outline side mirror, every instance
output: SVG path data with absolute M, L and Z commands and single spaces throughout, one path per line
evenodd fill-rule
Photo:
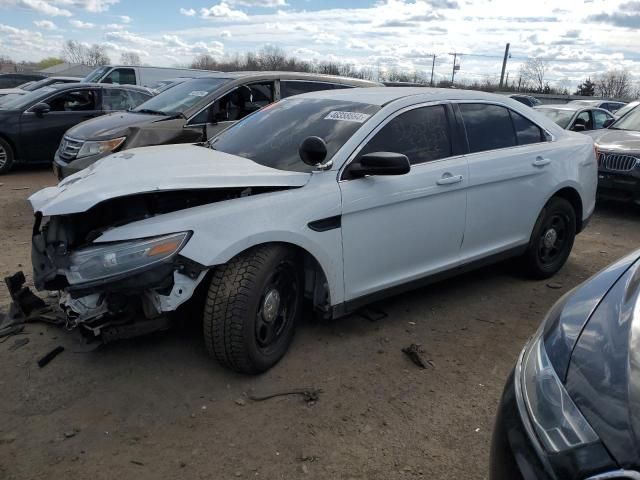
M 367 175 L 403 175 L 410 172 L 410 163 L 407 156 L 399 153 L 389 152 L 376 152 L 363 155 L 349 166 L 348 172 L 353 178 L 363 177 Z
M 42 117 L 45 114 L 50 112 L 50 107 L 48 104 L 44 103 L 39 103 L 32 107 L 31 111 L 37 115 L 38 117 Z
M 575 131 L 576 132 L 582 132 L 586 131 L 586 125 L 585 125 L 581 123 L 575 123 L 571 130 Z
M 607 128 L 612 125 L 615 121 L 617 119 L 611 118 L 609 118 L 604 122 L 603 127 L 603 128 Z
M 315 167 L 320 165 L 325 159 L 327 155 L 327 147 L 325 142 L 322 138 L 315 136 L 311 136 L 304 139 L 299 148 L 299 156 L 305 164 Z

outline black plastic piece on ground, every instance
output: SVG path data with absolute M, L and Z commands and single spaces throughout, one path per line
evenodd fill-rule
M 23 315 L 21 316 L 28 317 L 33 311 L 43 309 L 47 306 L 45 302 L 31 291 L 28 287 L 23 287 L 26 280 L 24 273 L 20 271 L 4 279 L 11 297 L 13 301 L 10 316 Z
M 40 368 L 42 368 L 48 364 L 49 363 L 58 355 L 64 351 L 64 347 L 60 346 L 59 346 L 54 349 L 39 359 L 37 363 Z

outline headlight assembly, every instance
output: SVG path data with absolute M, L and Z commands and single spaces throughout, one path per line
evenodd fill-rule
M 97 155 L 103 153 L 112 152 L 121 146 L 126 139 L 126 137 L 121 137 L 103 141 L 88 141 L 83 144 L 78 153 L 76 158 L 80 158 L 93 155 Z
M 521 377 L 522 395 L 528 414 L 537 436 L 546 450 L 551 453 L 556 453 L 598 441 L 598 436 L 578 409 L 570 397 L 552 365 L 545 350 L 543 337 L 539 332 L 530 342 L 526 348 L 521 360 Z
M 70 265 L 66 272 L 67 281 L 72 285 L 86 283 L 135 272 L 171 258 L 180 251 L 188 239 L 190 232 L 183 232 L 175 234 L 152 238 L 94 246 L 73 252 L 70 256 Z

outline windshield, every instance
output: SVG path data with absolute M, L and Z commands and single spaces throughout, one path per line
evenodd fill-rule
M 636 131 L 640 131 L 640 109 L 635 108 L 623 117 L 618 120 L 612 124 L 609 128 L 614 129 Z
M 155 112 L 168 115 L 181 114 L 187 110 L 200 102 L 212 92 L 229 81 L 229 79 L 217 78 L 200 78 L 187 81 L 166 90 L 160 93 L 151 99 L 145 102 L 133 110 L 135 112 Z
M 107 72 L 111 67 L 107 66 L 103 66 L 95 69 L 85 77 L 82 81 L 84 83 L 95 83 L 99 81 Z
M 628 113 L 640 104 L 640 101 L 633 101 L 624 106 L 615 112 L 616 116 L 616 117 L 620 118 Z
M 282 170 L 310 172 L 315 168 L 302 162 L 298 150 L 303 140 L 310 136 L 318 136 L 326 142 L 327 154 L 325 161 L 329 161 L 348 139 L 373 115 L 380 110 L 379 106 L 353 102 L 308 98 L 298 98 L 292 97 L 266 107 L 240 121 L 211 140 L 211 147 L 216 150 L 250 159 L 259 164 Z
M 4 105 L 9 102 L 25 94 L 21 93 L 11 93 L 13 94 L 9 94 L 1 96 L 0 97 L 0 106 Z
M 558 125 L 564 129 L 567 128 L 571 119 L 574 115 L 576 111 L 568 110 L 564 110 L 544 108 L 535 108 L 544 114 Z
M 10 110 L 14 110 L 21 109 L 42 98 L 45 98 L 57 90 L 55 88 L 47 87 L 43 87 L 39 89 L 22 95 L 18 95 L 14 98 L 0 104 L 0 108 Z

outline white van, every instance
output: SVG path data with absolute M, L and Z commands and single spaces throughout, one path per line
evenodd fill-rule
M 174 68 L 139 66 L 111 65 L 106 65 L 98 67 L 85 77 L 82 81 L 88 83 L 99 83 L 128 84 L 149 87 L 161 80 L 179 77 L 187 77 L 192 78 L 209 75 L 213 71 L 179 68 Z

